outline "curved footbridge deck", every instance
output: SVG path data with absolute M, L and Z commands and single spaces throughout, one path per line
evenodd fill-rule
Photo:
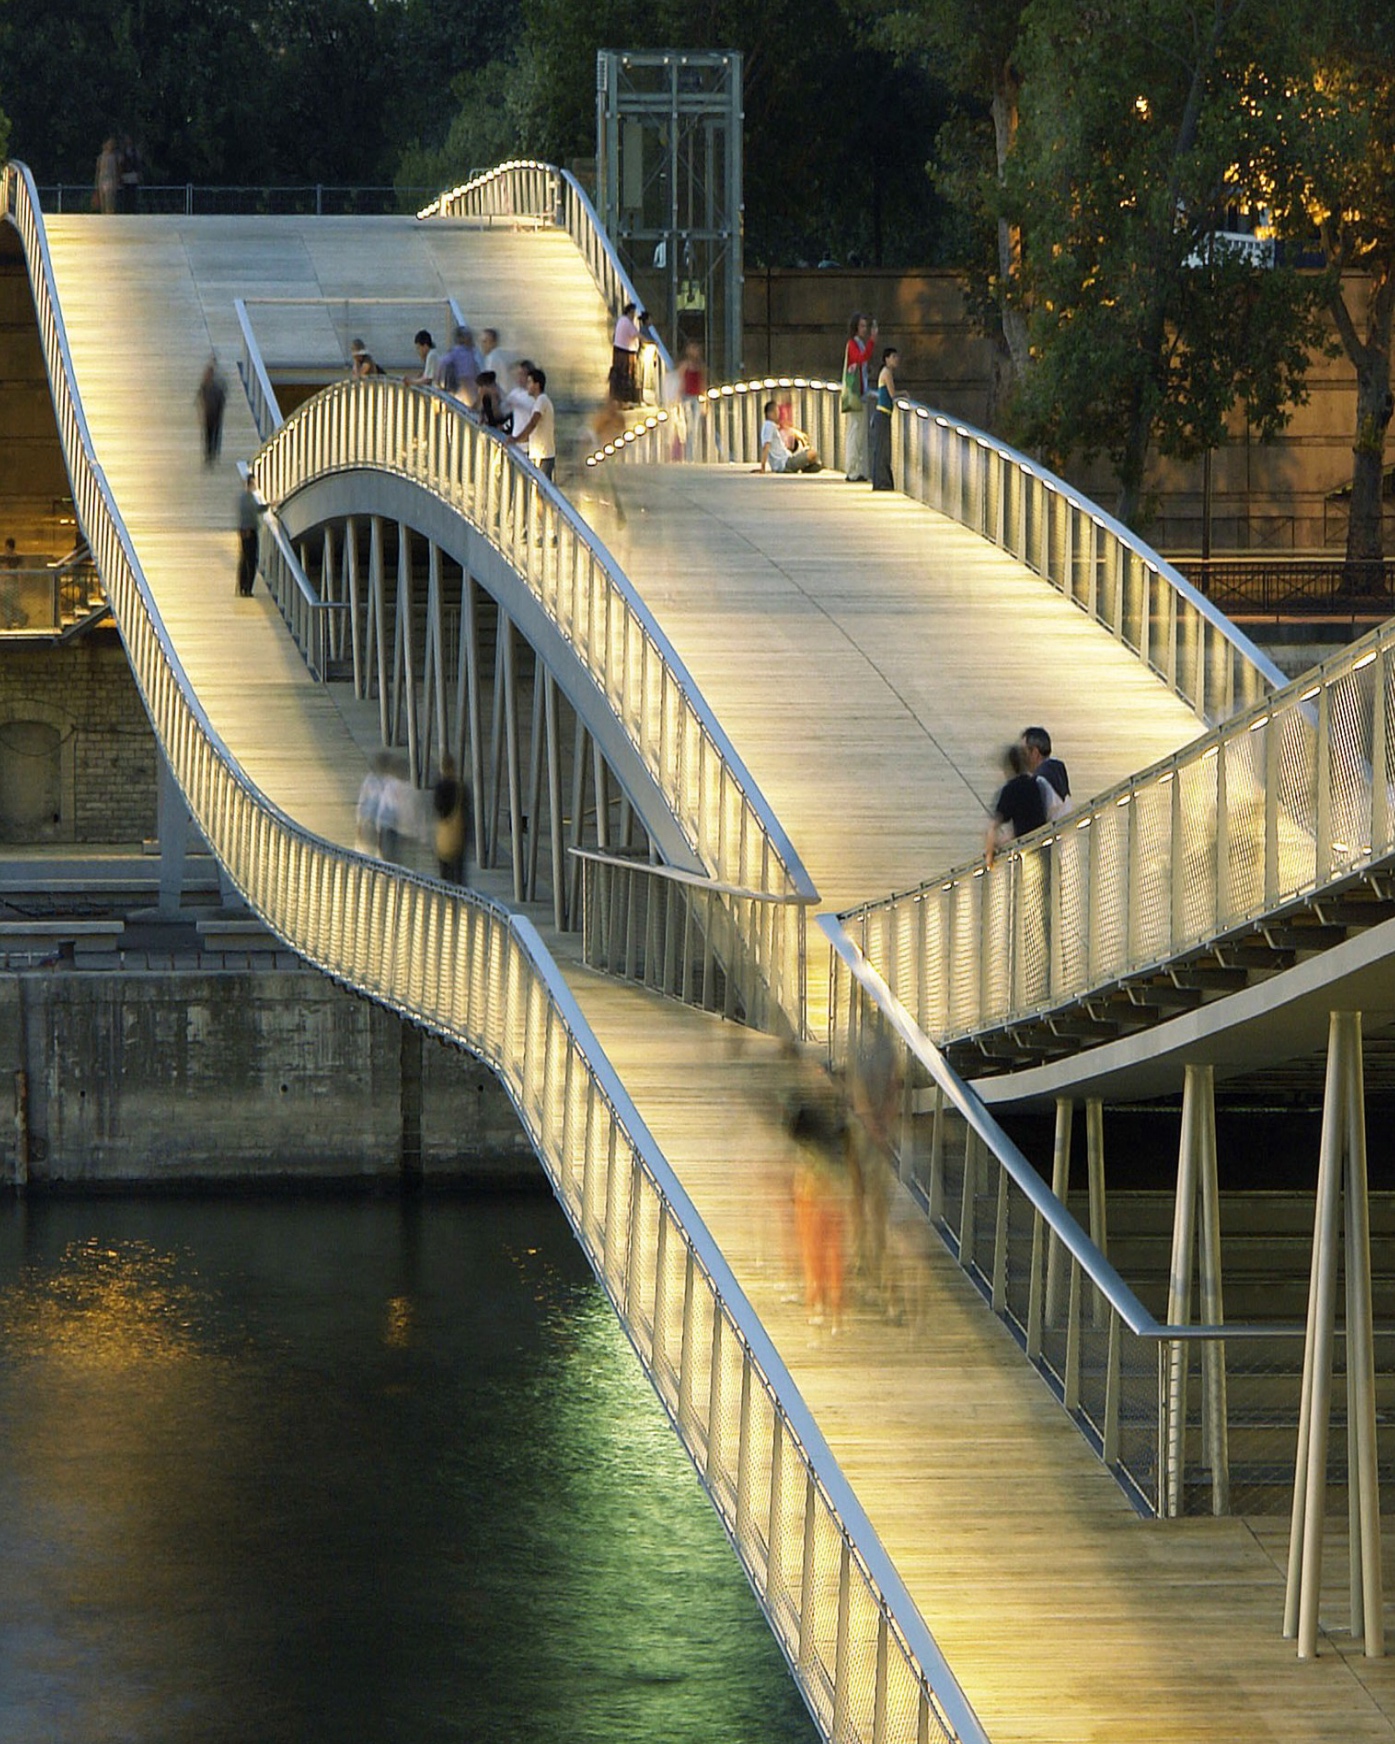
M 1282 1545 L 1238 1519 L 1152 1523 L 1137 1516 L 948 1256 L 928 1240 L 906 1235 L 916 1309 L 901 1326 L 856 1308 L 837 1335 L 808 1325 L 796 1295 L 787 1214 L 790 1164 L 775 1112 L 776 1044 L 579 968 L 572 934 L 549 940 L 608 1057 L 758 1312 L 891 1557 L 994 1742 L 1351 1741 L 1395 1737 L 1395 1671 L 1335 1652 L 1301 1666 L 1281 1638 Z M 854 490 L 837 477 L 780 480 L 716 468 L 627 470 L 620 480 L 624 527 L 607 501 L 580 499 L 687 663 L 831 908 L 874 895 L 959 858 L 981 838 L 996 779 L 992 752 L 1032 719 L 1052 726 L 1080 792 L 1102 788 L 1195 735 L 1195 718 L 1132 658 L 1052 591 L 926 508 Z M 349 843 L 365 755 L 333 686 L 314 686 L 266 596 L 234 599 L 233 470 L 199 462 L 192 385 L 255 254 L 245 222 L 61 221 L 51 227 L 56 282 L 92 439 L 175 649 L 215 729 L 256 786 L 301 825 L 330 841 Z M 287 249 L 268 247 L 263 283 L 285 284 L 280 259 L 309 262 L 325 295 L 392 281 L 392 295 L 435 296 L 445 275 L 423 228 L 403 227 L 400 252 L 380 225 L 303 225 Z M 508 294 L 541 325 L 550 295 L 543 267 Z M 224 452 L 250 455 L 255 433 L 234 396 Z M 546 253 L 558 238 L 519 234 L 507 246 Z

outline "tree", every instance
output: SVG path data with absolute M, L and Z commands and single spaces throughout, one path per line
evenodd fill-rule
M 992 328 L 1000 365 L 993 397 L 995 406 L 1025 375 L 1029 360 L 1027 326 L 1018 287 L 1022 232 L 1005 208 L 1002 193 L 1019 125 L 1023 81 L 1019 51 L 1026 0 L 855 0 L 859 10 L 874 21 L 879 36 L 900 58 L 914 61 L 948 86 L 957 107 L 938 137 L 931 173 L 937 185 L 966 218 L 968 235 L 991 234 L 993 265 L 983 270 L 983 253 L 970 241 L 966 256 L 977 303 L 996 312 Z M 988 152 L 984 114 L 991 125 L 991 157 Z
M 1267 269 L 1215 239 L 1228 209 L 1256 195 L 1260 163 L 1280 152 L 1280 109 L 1271 68 L 1283 55 L 1256 0 L 1108 0 L 1083 8 L 1072 0 L 1033 0 L 1020 50 L 1025 100 L 1006 193 L 1025 240 L 1019 290 L 1026 304 L 1033 363 L 1014 405 L 1020 439 L 1052 456 L 1108 454 L 1119 483 L 1118 514 L 1130 524 L 1140 520 L 1146 465 L 1153 448 L 1173 458 L 1193 458 L 1224 440 L 1226 413 L 1238 399 L 1261 439 L 1282 427 L 1301 396 L 1310 349 L 1321 343 L 1313 285 L 1288 268 Z
M 1318 8 L 1312 39 L 1316 46 L 1303 84 L 1295 84 L 1290 122 L 1301 144 L 1297 178 L 1289 187 L 1295 206 L 1315 223 L 1329 268 L 1325 303 L 1356 376 L 1357 397 L 1351 501 L 1346 553 L 1351 566 L 1382 559 L 1384 458 L 1392 411 L 1391 333 L 1395 320 L 1395 18 L 1385 0 L 1346 0 Z M 1365 275 L 1364 305 L 1350 301 L 1347 275 Z

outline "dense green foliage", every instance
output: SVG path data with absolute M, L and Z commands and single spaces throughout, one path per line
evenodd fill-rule
M 141 151 L 149 180 L 230 184 L 307 182 L 390 183 L 403 147 L 416 133 L 448 126 L 455 104 L 450 80 L 504 49 L 513 27 L 515 0 L 386 0 L 97 0 L 3 0 L 6 40 L 0 60 L 0 102 L 13 118 L 12 151 L 30 164 L 40 182 L 89 180 L 104 136 L 129 134 Z

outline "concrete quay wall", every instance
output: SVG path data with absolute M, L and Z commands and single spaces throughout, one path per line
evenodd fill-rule
M 485 1188 L 540 1185 L 542 1178 L 527 1138 L 498 1080 L 482 1065 L 308 969 L 91 971 L 60 969 L 0 973 L 0 1184 L 95 1189 L 125 1185 L 212 1185 L 335 1182 L 391 1183 L 418 1172 L 426 1182 L 465 1182 Z

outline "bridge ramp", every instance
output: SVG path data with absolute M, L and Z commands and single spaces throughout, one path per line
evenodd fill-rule
M 353 843 L 355 801 L 366 764 L 324 688 L 308 683 L 303 663 L 264 590 L 247 600 L 236 597 L 238 458 L 249 458 L 260 444 L 235 372 L 242 345 L 232 302 L 235 297 L 405 298 L 422 302 L 454 295 L 469 319 L 497 327 L 510 349 L 530 348 L 553 369 L 563 394 L 600 387 L 609 363 L 609 329 L 599 293 L 571 241 L 560 234 L 401 218 L 94 218 L 83 215 L 45 218 L 58 293 L 93 442 L 168 631 L 213 725 L 258 787 L 305 826 L 335 842 Z M 222 461 L 203 466 L 194 391 L 210 351 L 216 350 L 229 383 Z
M 959 864 L 981 852 L 1005 746 L 1028 724 L 1046 725 L 1079 797 L 1098 792 L 1193 739 L 1202 729 L 1193 713 L 1126 648 L 1043 581 L 953 521 L 904 497 L 849 484 L 837 473 L 795 477 L 754 474 L 744 467 L 622 466 L 576 481 L 578 499 L 671 638 L 813 877 L 825 907 L 835 909 L 920 882 L 929 868 Z M 613 482 L 626 517 L 622 526 L 608 495 Z

